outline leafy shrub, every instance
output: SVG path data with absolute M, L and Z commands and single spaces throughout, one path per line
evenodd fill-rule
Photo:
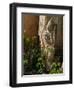
M 63 71 L 61 67 L 61 63 L 59 62 L 55 63 L 57 62 L 53 62 L 51 66 L 51 69 L 49 73 L 52 74 L 64 73 L 63 72 Z
M 25 73 L 30 74 L 39 74 L 46 73 L 45 70 L 45 65 L 46 53 L 44 52 L 44 48 L 41 49 L 39 44 L 39 40 L 37 36 L 35 36 L 31 38 L 27 37 L 29 36 L 24 35 L 24 52 L 23 53 L 24 57 L 23 61 L 24 67 L 24 74 L 27 74 Z M 49 74 L 53 74 L 62 73 L 63 71 L 61 68 L 61 63 L 59 61 L 59 57 L 56 57 L 56 58 L 52 64 L 51 63 L 51 68 L 49 72 L 47 73 Z M 51 48 L 52 49 L 48 48 L 47 48 L 49 52 L 53 52 L 55 50 Z M 59 62 L 56 62 L 57 61 Z

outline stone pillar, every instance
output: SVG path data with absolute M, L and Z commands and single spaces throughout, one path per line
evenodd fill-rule
M 46 53 L 46 60 L 45 61 L 46 71 L 49 71 L 51 66 L 51 64 L 54 58 L 55 53 L 55 49 L 56 49 L 59 48 L 57 49 L 61 48 L 62 50 L 63 40 L 62 36 L 63 30 L 62 32 L 63 28 L 63 25 L 62 27 L 63 23 L 62 24 L 63 20 L 62 16 L 45 16 L 41 15 L 39 18 L 39 33 L 38 33 L 40 38 L 41 48 L 43 48 L 45 53 Z M 47 36 L 45 35 L 48 34 Z M 49 51 L 47 50 L 50 49 Z M 46 39 L 47 37 L 47 41 Z
M 54 44 L 55 44 L 55 42 L 52 44 L 51 41 L 54 41 L 52 40 L 53 39 L 53 33 L 55 33 L 54 26 L 53 24 L 55 24 L 52 22 L 53 20 L 51 20 L 51 16 L 43 16 L 42 15 L 39 17 L 39 37 L 40 37 L 40 45 L 41 45 L 42 53 L 43 54 L 43 51 L 45 53 L 45 60 L 43 61 L 45 65 L 45 68 L 46 70 L 45 70 L 47 72 L 49 71 L 51 66 L 50 66 L 52 61 L 54 57 L 54 53 L 55 51 L 54 51 Z M 53 29 L 52 29 L 53 28 Z M 54 38 L 55 39 L 55 38 Z M 51 40 L 50 40 L 51 39 Z M 51 49 L 52 49 L 52 50 Z M 52 51 L 52 52 L 51 52 Z

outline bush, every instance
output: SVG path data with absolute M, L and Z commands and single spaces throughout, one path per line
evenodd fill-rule
M 46 53 L 44 52 L 44 48 L 41 49 L 39 44 L 39 40 L 37 36 L 35 36 L 31 38 L 30 38 L 25 35 L 23 36 L 25 36 L 24 39 L 24 53 L 23 51 L 24 55 L 23 63 L 24 65 L 24 73 L 25 75 L 27 71 L 29 75 L 30 74 L 39 74 L 46 73 L 45 69 L 45 65 Z M 51 63 L 51 68 L 48 73 L 49 74 L 53 74 L 62 73 L 63 71 L 61 68 L 61 63 L 59 61 L 59 57 L 56 57 L 56 58 L 52 64 Z M 48 48 L 49 53 L 50 52 L 53 52 L 55 50 L 53 49 Z M 56 62 L 57 61 L 59 62 Z
M 51 66 L 51 70 L 50 70 L 49 74 L 54 74 L 63 73 L 63 70 L 61 68 L 61 63 L 59 62 L 55 63 L 57 62 L 53 62 Z

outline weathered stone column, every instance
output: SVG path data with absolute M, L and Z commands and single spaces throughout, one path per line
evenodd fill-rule
M 50 65 L 51 65 L 51 63 L 54 57 L 54 53 L 55 51 L 54 51 L 54 44 L 55 44 L 55 42 L 53 43 L 51 41 L 53 41 L 53 33 L 55 35 L 54 25 L 53 24 L 54 24 L 53 19 L 51 20 L 51 16 L 41 16 L 39 17 L 39 37 L 40 37 L 40 45 L 41 45 L 42 53 L 43 54 L 43 50 L 45 54 L 45 60 L 43 61 L 45 65 L 45 68 L 46 70 L 45 71 L 48 72 L 50 69 L 51 66 Z M 51 49 L 53 49 L 51 50 Z M 54 38 L 55 39 L 55 38 Z M 54 40 L 55 41 L 55 40 Z M 51 51 L 52 51 L 52 52 Z
M 51 67 L 51 64 L 54 58 L 55 53 L 55 49 L 56 49 L 59 48 L 57 49 L 61 48 L 62 48 L 63 43 L 62 45 L 63 41 L 62 36 L 63 30 L 62 32 L 63 29 L 62 24 L 63 20 L 62 22 L 63 19 L 62 16 L 45 16 L 41 15 L 39 18 L 39 35 L 41 44 L 41 48 L 43 48 L 45 53 L 46 53 L 46 58 L 45 63 L 46 71 L 49 71 Z

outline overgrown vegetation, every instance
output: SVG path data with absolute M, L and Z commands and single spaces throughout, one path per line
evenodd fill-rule
M 24 35 L 24 48 L 23 55 L 24 53 L 23 57 L 24 55 L 23 59 L 24 69 L 24 74 L 41 74 L 46 73 L 45 64 L 44 62 L 46 58 L 45 53 L 44 54 L 43 49 L 41 50 L 39 43 L 39 37 L 37 36 L 35 36 L 31 38 L 27 37 L 29 36 Z M 59 60 L 59 57 L 56 57 L 55 60 L 54 59 L 51 65 L 51 68 L 48 73 L 49 74 L 53 74 L 62 73 L 63 71 L 61 68 L 61 64 Z M 54 51 L 51 49 L 49 49 L 49 51 Z

